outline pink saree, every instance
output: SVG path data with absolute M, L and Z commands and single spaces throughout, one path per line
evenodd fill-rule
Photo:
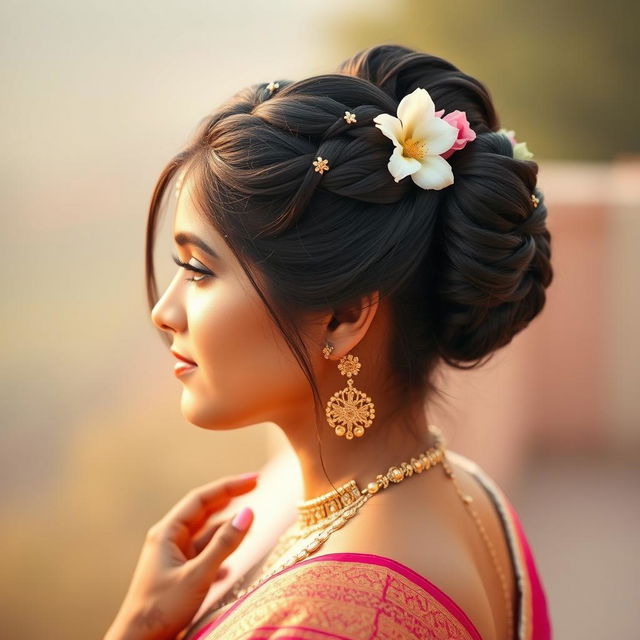
M 204 627 L 194 636 L 194 640 L 372 640 L 376 639 L 393 640 L 411 639 L 430 640 L 482 640 L 480 633 L 466 614 L 449 596 L 423 576 L 393 559 L 366 553 L 332 553 L 312 557 L 274 575 L 252 592 L 239 599 L 219 617 Z M 551 640 L 551 630 L 545 594 L 531 550 L 516 512 L 504 493 L 476 463 L 454 452 L 448 453 L 473 473 L 491 497 L 500 515 L 506 533 L 515 570 L 518 597 L 515 612 L 515 640 Z

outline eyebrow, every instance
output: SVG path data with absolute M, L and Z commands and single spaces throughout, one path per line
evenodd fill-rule
M 180 232 L 175 235 L 174 240 L 179 246 L 183 246 L 187 244 L 190 244 L 198 247 L 215 259 L 219 259 L 218 254 L 202 240 L 199 237 L 187 232 Z

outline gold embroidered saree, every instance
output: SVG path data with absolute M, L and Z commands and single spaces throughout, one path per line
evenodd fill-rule
M 480 633 L 466 614 L 450 597 L 425 577 L 391 558 L 365 553 L 332 553 L 312 557 L 274 575 L 253 591 L 238 600 L 218 618 L 204 627 L 194 636 L 194 640 L 372 640 L 376 639 L 391 640 L 417 639 L 424 640 L 482 640 Z M 495 504 L 506 532 L 516 577 L 518 599 L 515 612 L 515 640 L 551 640 L 551 631 L 545 592 L 540 580 L 534 559 L 517 514 L 506 496 L 484 471 L 472 461 L 458 454 L 449 452 L 478 479 Z

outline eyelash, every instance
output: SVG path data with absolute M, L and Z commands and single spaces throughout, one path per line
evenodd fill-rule
M 186 278 L 187 281 L 196 282 L 201 282 L 206 279 L 207 276 L 213 276 L 214 274 L 208 272 L 197 268 L 192 265 L 188 263 L 183 262 L 176 256 L 172 254 L 173 261 L 179 266 L 183 268 L 197 273 L 203 276 L 199 278 L 192 277 Z

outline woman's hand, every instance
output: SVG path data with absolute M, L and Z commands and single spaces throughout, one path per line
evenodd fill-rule
M 213 581 L 221 577 L 220 565 L 240 544 L 253 520 L 253 512 L 247 507 L 238 513 L 235 518 L 213 524 L 206 524 L 210 516 L 228 505 L 232 498 L 255 489 L 258 473 L 251 473 L 224 478 L 192 490 L 173 507 L 163 518 L 149 529 L 130 586 L 116 618 L 105 636 L 105 640 L 160 640 L 173 638 L 190 623 L 203 601 Z

